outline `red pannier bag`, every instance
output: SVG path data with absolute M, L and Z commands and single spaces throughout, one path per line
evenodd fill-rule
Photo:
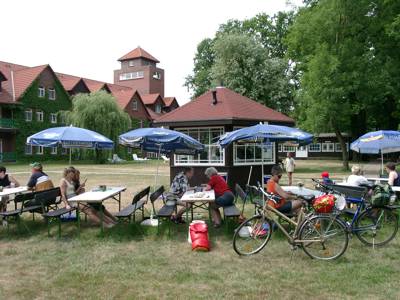
M 313 203 L 313 207 L 317 213 L 330 213 L 332 212 L 335 205 L 335 200 L 336 200 L 335 196 L 331 194 L 326 194 L 328 195 L 323 195 L 319 197 L 316 198 Z
M 210 249 L 210 245 L 208 237 L 208 229 L 207 224 L 206 224 L 202 222 L 197 222 L 195 223 L 191 223 L 189 229 L 190 237 L 192 245 L 192 250 L 195 251 L 209 251 Z

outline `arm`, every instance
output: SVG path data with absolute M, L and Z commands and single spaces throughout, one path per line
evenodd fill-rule
M 37 180 L 37 178 L 36 177 L 32 175 L 29 180 L 27 184 L 28 190 L 33 190 L 36 184 Z
M 288 200 L 292 199 L 296 199 L 296 196 L 292 194 L 290 194 L 284 191 L 279 184 L 275 184 L 275 189 L 279 196 L 280 196 Z
M 13 176 L 9 175 L 9 179 L 13 184 L 14 182 L 15 187 L 19 187 L 21 185 L 19 183 Z
M 388 184 L 391 186 L 395 185 L 394 184 L 394 182 L 396 178 L 395 179 L 395 174 L 394 172 L 390 172 L 389 175 L 388 180 Z
M 67 200 L 66 193 L 67 186 L 65 180 L 61 180 L 60 182 L 60 186 L 61 198 L 62 202 L 64 202 L 66 208 L 69 209 L 70 207 L 70 206 Z
M 208 183 L 205 188 L 206 191 L 208 191 L 212 189 L 212 188 Z

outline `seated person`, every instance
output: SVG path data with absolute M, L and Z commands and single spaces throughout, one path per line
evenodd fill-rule
M 385 167 L 385 169 L 388 174 L 388 184 L 391 186 L 400 186 L 400 177 L 397 171 L 396 170 L 396 164 L 392 162 L 388 162 Z
M 322 182 L 325 184 L 331 184 L 335 183 L 330 179 L 330 176 L 328 172 L 326 171 L 325 171 L 321 173 Z
M 267 192 L 276 195 L 280 196 L 282 199 L 277 203 L 271 200 L 269 200 L 268 204 L 284 214 L 295 213 L 301 208 L 302 204 L 302 200 L 297 200 L 297 196 L 287 192 L 285 192 L 279 184 L 283 172 L 279 165 L 274 165 L 271 170 L 271 177 L 267 183 Z
M 5 188 L 14 187 L 18 187 L 19 185 L 18 181 L 11 175 L 6 173 L 6 169 L 4 166 L 0 166 L 0 187 Z M 2 196 L 4 197 L 0 197 L 0 210 L 1 212 L 6 211 L 7 203 L 9 199 L 9 197 L 7 196 Z
M 194 171 L 192 167 L 186 167 L 183 171 L 177 174 L 174 178 L 171 184 L 170 190 L 166 197 L 167 201 L 171 200 L 176 201 L 177 205 L 184 206 L 178 211 L 176 215 L 171 218 L 173 222 L 178 223 L 186 223 L 182 218 L 183 213 L 185 213 L 187 209 L 191 207 L 191 204 L 187 203 L 182 203 L 180 199 L 187 190 L 188 190 L 189 186 L 188 181 L 193 177 Z
M 347 182 L 348 185 L 355 186 L 369 185 L 369 183 L 367 179 L 363 176 L 361 175 L 362 173 L 360 166 L 356 165 L 353 165 L 351 169 L 352 174 L 348 177 Z
M 63 177 L 60 182 L 61 199 L 64 203 L 66 208 L 71 208 L 68 199 L 84 192 L 85 183 L 80 184 L 80 172 L 73 167 L 69 167 L 64 170 Z M 85 204 L 79 203 L 79 209 L 85 213 L 89 218 L 92 221 L 96 224 L 101 224 L 100 205 L 102 205 L 101 203 Z M 117 222 L 112 214 L 106 210 L 103 205 L 103 220 L 104 224 L 107 228 L 114 226 Z
M 232 192 L 229 188 L 224 178 L 218 174 L 218 171 L 214 167 L 210 167 L 205 170 L 205 174 L 209 179 L 208 183 L 205 190 L 209 190 L 213 189 L 215 193 L 215 198 L 216 198 L 215 202 L 210 202 L 210 209 L 213 221 L 214 228 L 217 228 L 221 226 L 221 215 L 218 207 L 223 207 L 232 205 L 234 200 L 234 196 Z
M 41 191 L 49 189 L 54 188 L 54 186 L 52 182 L 46 173 L 43 172 L 43 168 L 41 163 L 35 162 L 30 165 L 32 168 L 32 174 L 27 184 L 28 189 L 30 190 L 37 191 Z

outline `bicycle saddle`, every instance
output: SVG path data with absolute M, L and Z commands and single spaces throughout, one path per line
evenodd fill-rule
M 315 195 L 301 195 L 298 197 L 308 202 L 312 202 L 315 198 Z

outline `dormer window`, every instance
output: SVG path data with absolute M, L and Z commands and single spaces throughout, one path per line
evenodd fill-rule
M 157 113 L 161 113 L 161 105 L 159 104 L 157 104 L 155 108 L 155 112 Z
M 156 71 L 156 72 L 153 73 L 153 79 L 161 80 L 161 73 Z
M 49 100 L 56 100 L 56 92 L 54 88 L 49 88 L 48 90 Z
M 45 97 L 45 88 L 41 86 L 38 88 L 38 97 L 43 98 Z
M 133 100 L 132 105 L 132 109 L 133 111 L 137 111 L 138 109 L 138 101 L 137 100 Z

